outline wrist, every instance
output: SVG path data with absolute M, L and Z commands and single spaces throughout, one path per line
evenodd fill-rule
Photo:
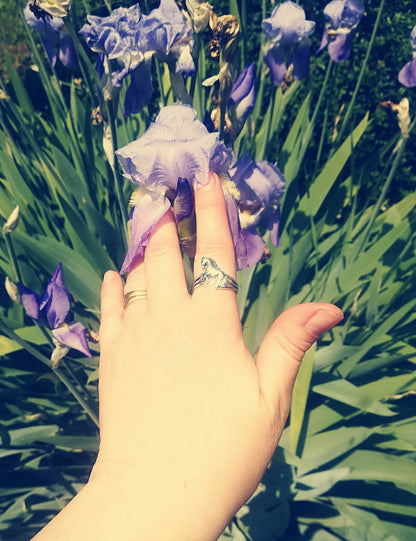
M 98 516 L 102 517 L 100 526 L 103 530 L 100 540 L 113 539 L 117 536 L 125 540 L 156 541 L 181 541 L 186 538 L 192 541 L 216 541 L 232 517 L 235 510 L 226 510 L 226 506 L 218 503 L 218 494 L 210 494 L 197 483 L 186 482 L 177 475 L 160 475 L 156 478 L 151 478 L 148 473 L 126 465 L 113 463 L 96 464 L 93 470 L 88 485 L 85 489 L 85 503 L 93 508 Z M 113 532 L 113 535 L 105 532 Z

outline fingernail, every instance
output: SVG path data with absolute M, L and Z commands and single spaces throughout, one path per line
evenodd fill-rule
M 344 314 L 340 309 L 335 306 L 330 308 L 320 309 L 314 314 L 311 317 L 306 323 L 306 327 L 316 335 L 320 335 L 324 332 L 330 329 L 338 323 L 344 318 Z
M 113 280 L 114 271 L 109 270 L 109 271 L 106 272 L 103 278 L 103 283 L 108 284 L 112 282 Z
M 209 170 L 208 178 L 205 184 L 198 188 L 199 191 L 211 190 L 215 185 L 217 176 L 214 172 L 210 171 Z

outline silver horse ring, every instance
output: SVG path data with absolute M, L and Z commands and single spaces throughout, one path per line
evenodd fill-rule
M 146 300 L 147 298 L 147 290 L 131 290 L 124 295 L 124 310 L 126 309 L 128 305 L 137 300 Z
M 213 259 L 206 257 L 202 257 L 201 262 L 202 272 L 194 281 L 194 288 L 201 286 L 212 286 L 218 289 L 228 289 L 233 290 L 236 294 L 238 291 L 238 285 L 235 279 L 222 271 L 217 263 Z

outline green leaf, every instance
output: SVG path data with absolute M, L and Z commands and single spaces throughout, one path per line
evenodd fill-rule
M 392 416 L 396 414 L 386 405 L 374 399 L 366 393 L 364 389 L 356 386 L 350 382 L 344 379 L 338 379 L 323 384 L 315 385 L 312 390 L 317 393 L 333 399 L 352 407 L 378 415 L 385 416 Z
M 352 480 L 390 482 L 399 487 L 405 487 L 412 492 L 416 491 L 415 483 L 416 475 L 416 462 L 407 458 L 379 451 L 359 450 L 355 450 L 347 457 L 339 463 L 339 467 L 346 467 L 351 469 L 346 479 Z
M 369 512 L 347 504 L 340 500 L 335 500 L 334 504 L 340 513 L 344 520 L 344 525 L 333 529 L 338 533 L 342 535 L 349 541 L 402 541 L 390 534 L 375 514 Z
M 52 436 L 48 436 L 38 437 L 37 440 L 45 443 L 49 443 L 57 447 L 67 449 L 74 451 L 81 451 L 98 452 L 99 442 L 99 437 L 90 436 L 68 436 L 54 435 Z
M 347 453 L 353 452 L 354 448 L 367 439 L 373 433 L 373 429 L 359 426 L 354 428 L 346 427 L 341 427 L 334 430 L 330 430 L 308 437 L 305 442 L 305 446 L 302 455 L 302 460 L 299 466 L 298 474 L 303 475 L 325 464 L 338 458 Z M 350 467 L 350 464 L 342 462 L 338 466 Z
M 308 192 L 299 203 L 298 212 L 302 212 L 309 216 L 315 216 L 321 208 L 335 182 L 351 154 L 352 149 L 356 146 L 367 128 L 369 123 L 367 114 L 356 127 L 351 134 L 328 161 L 321 172 L 311 185 Z
M 294 501 L 312 500 L 313 499 L 328 492 L 333 486 L 341 480 L 346 478 L 350 471 L 349 468 L 334 468 L 326 471 L 305 475 L 297 478 L 296 481 L 297 485 L 310 487 L 309 489 L 295 488 Z
M 43 438 L 52 436 L 58 432 L 59 427 L 56 425 L 44 425 L 40 426 L 34 426 L 16 429 L 10 431 L 11 445 L 16 446 L 30 445 L 34 442 L 38 441 Z
M 262 285 L 257 299 L 254 301 L 248 314 L 244 325 L 243 332 L 245 343 L 252 355 L 254 356 L 258 349 L 262 341 L 267 330 L 270 326 L 273 320 L 273 314 L 266 293 L 266 287 Z
M 29 119 L 34 112 L 33 106 L 25 87 L 14 66 L 7 52 L 4 56 L 4 61 L 6 65 L 7 72 L 19 105 Z
M 390 332 L 408 313 L 414 309 L 415 300 L 411 300 L 411 301 L 402 306 L 397 310 L 391 313 L 369 336 L 360 346 L 360 350 L 343 362 L 339 369 L 339 372 L 342 377 L 347 377 L 348 375 L 353 369 L 364 357 L 368 353 L 372 347 L 376 346 L 380 341 L 381 337 Z
M 27 341 L 37 345 L 42 345 L 47 343 L 46 337 L 37 326 L 31 326 L 27 327 L 21 328 L 13 331 L 22 338 Z M 0 336 L 0 357 L 21 349 L 23 348 L 12 340 L 4 336 Z
M 296 378 L 292 396 L 290 416 L 290 449 L 292 453 L 297 454 L 303 425 L 307 401 L 309 393 L 310 384 L 313 371 L 313 366 L 316 349 L 316 343 L 305 353 L 298 374 Z

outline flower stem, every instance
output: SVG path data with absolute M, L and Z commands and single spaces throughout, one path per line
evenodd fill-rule
M 91 62 L 85 50 L 73 25 L 70 21 L 66 21 L 66 27 L 74 43 L 79 60 L 79 64 L 81 71 L 83 77 L 87 86 L 90 98 L 95 105 L 97 105 L 97 98 L 90 72 L 93 74 L 93 78 L 101 92 L 102 84 L 94 68 L 92 67 Z
M 56 375 L 67 388 L 78 402 L 97 427 L 99 427 L 99 423 L 98 416 L 93 409 L 70 380 L 64 371 L 60 367 L 52 369 L 50 360 L 18 335 L 0 320 L 0 330 L 7 336 L 44 364 L 53 370 Z
M 161 68 L 159 60 L 155 57 L 155 66 L 157 77 L 161 101 L 164 108 L 166 105 L 166 97 L 165 97 L 163 81 L 162 77 Z
M 246 48 L 247 50 L 247 15 L 246 0 L 241 0 L 240 26 L 241 44 L 242 44 L 241 53 L 241 72 L 245 68 L 246 64 L 247 53 Z
M 373 30 L 367 50 L 355 88 L 350 102 L 339 133 L 337 139 L 341 140 L 346 128 L 354 107 L 356 99 L 364 74 L 370 55 L 373 44 L 375 39 L 382 13 L 385 2 L 385 0 L 381 0 Z
M 272 98 L 271 97 L 270 105 L 266 113 L 266 117 L 265 122 L 266 120 L 265 132 L 261 142 L 261 146 L 256 154 L 256 160 L 263 160 L 266 152 L 267 144 L 269 140 L 270 136 L 271 128 L 273 120 L 275 106 L 276 96 L 279 87 L 275 87 L 275 92 Z
M 117 148 L 117 134 L 115 121 L 115 117 L 113 109 L 113 100 L 105 100 L 107 114 L 110 128 L 112 149 L 113 159 L 113 163 L 109 163 L 113 173 L 114 187 L 116 196 L 122 221 L 122 228 L 123 234 L 122 236 L 125 248 L 127 247 L 127 211 L 122 188 L 122 180 L 115 152 Z

